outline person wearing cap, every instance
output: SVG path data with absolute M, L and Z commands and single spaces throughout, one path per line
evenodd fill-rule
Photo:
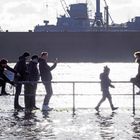
M 14 109 L 20 110 L 24 109 L 23 107 L 19 105 L 19 96 L 21 92 L 22 87 L 22 83 L 17 83 L 19 82 L 26 81 L 26 80 L 28 73 L 27 65 L 26 63 L 30 55 L 28 52 L 25 52 L 21 57 L 20 55 L 19 59 L 14 68 L 20 75 L 20 77 L 15 76 L 15 82 L 17 82 L 16 90 L 15 94 L 14 103 Z
M 138 51 L 134 53 L 135 61 L 136 62 L 138 63 L 138 71 L 137 75 L 133 78 L 130 79 L 131 82 L 135 84 L 139 89 L 140 87 L 140 51 Z M 140 91 L 135 94 L 140 95 Z
M 8 61 L 9 60 L 3 59 L 1 59 L 0 62 L 0 86 L 2 87 L 1 90 L 1 94 L 0 95 L 10 95 L 10 94 L 6 92 L 5 87 L 6 87 L 6 83 L 11 83 L 9 84 L 14 85 L 14 82 L 9 79 L 4 73 L 5 69 L 6 70 L 10 71 L 16 74 L 18 73 L 13 69 L 7 65 Z
M 111 109 L 114 110 L 118 109 L 118 107 L 114 107 L 113 102 L 112 104 L 112 99 L 111 95 L 109 91 L 109 87 L 114 88 L 115 88 L 114 85 L 111 84 L 111 80 L 109 78 L 110 69 L 106 66 L 104 68 L 104 72 L 100 74 L 101 84 L 101 90 L 103 94 L 102 93 L 102 98 L 101 99 L 95 108 L 97 112 L 98 110 L 99 112 L 99 108 L 100 106 L 106 99 L 107 98 L 110 104 Z
M 42 108 L 42 111 L 48 111 L 53 109 L 49 107 L 49 103 L 50 99 L 52 96 L 53 92 L 51 83 L 52 77 L 51 71 L 56 67 L 57 63 L 57 59 L 55 60 L 53 65 L 51 66 L 50 67 L 47 63 L 48 58 L 48 54 L 47 52 L 43 52 L 42 51 L 41 56 L 39 60 L 39 67 L 41 79 L 44 85 L 46 90 L 46 94 L 44 100 Z
M 36 107 L 35 97 L 37 86 L 37 82 L 39 79 L 39 71 L 37 67 L 38 62 L 38 58 L 39 59 L 37 55 L 33 55 L 31 58 L 31 60 L 28 65 L 28 69 L 29 75 L 27 77 L 27 81 L 31 81 L 31 83 L 26 83 L 25 86 L 25 93 L 24 91 L 25 95 L 25 109 L 28 110 L 38 109 L 40 108 Z

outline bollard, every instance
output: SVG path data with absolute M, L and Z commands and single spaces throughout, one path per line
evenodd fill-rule
M 135 116 L 135 85 L 133 83 L 133 113 Z

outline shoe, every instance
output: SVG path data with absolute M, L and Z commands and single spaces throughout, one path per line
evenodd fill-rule
M 10 94 L 6 92 L 2 92 L 0 95 L 1 96 L 2 96 L 5 95 L 3 96 L 9 95 L 10 95 Z
M 54 108 L 51 108 L 47 105 L 43 105 L 42 107 L 42 111 L 50 111 Z
M 112 109 L 113 111 L 118 109 L 118 107 L 113 107 Z
M 95 107 L 95 109 L 98 113 L 99 111 L 99 107 Z
M 36 110 L 41 109 L 35 106 L 31 109 Z

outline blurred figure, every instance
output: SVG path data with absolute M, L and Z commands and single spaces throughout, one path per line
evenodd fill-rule
M 99 112 L 99 108 L 100 106 L 106 99 L 107 98 L 110 104 L 111 109 L 114 110 L 118 109 L 118 107 L 114 107 L 113 102 L 112 104 L 112 99 L 111 95 L 109 91 L 109 87 L 114 88 L 115 88 L 114 85 L 111 84 L 111 80 L 109 78 L 110 69 L 106 66 L 104 68 L 104 72 L 100 74 L 101 84 L 101 90 L 103 94 L 102 93 L 102 98 L 101 99 L 95 108 L 97 112 L 98 110 Z
M 27 52 L 26 52 L 21 56 L 20 55 L 19 60 L 16 64 L 14 69 L 20 74 L 20 77 L 15 76 L 15 82 L 17 82 L 16 90 L 15 94 L 14 103 L 14 108 L 18 110 L 20 110 L 25 109 L 19 105 L 19 96 L 21 92 L 22 87 L 22 83 L 17 83 L 19 82 L 26 81 L 27 77 L 28 73 L 29 74 L 27 69 L 27 65 L 26 63 L 29 58 L 30 54 Z
M 131 78 L 131 80 L 130 81 L 136 85 L 136 86 L 140 88 L 140 51 L 138 51 L 134 53 L 135 61 L 136 62 L 138 63 L 138 72 L 136 76 L 137 77 Z M 136 93 L 136 94 L 140 95 L 140 91 Z
M 9 81 L 11 80 L 9 79 L 5 76 L 4 71 L 5 69 L 14 73 L 17 74 L 17 72 L 6 64 L 9 62 L 5 59 L 1 59 L 0 62 L 0 79 L 1 93 L 0 95 L 10 95 L 10 94 L 6 92 L 5 87 L 6 89 L 6 83 L 11 83 L 9 84 L 14 85 L 14 82 L 13 81 Z
M 41 56 L 39 60 L 39 69 L 40 71 L 41 79 L 45 87 L 46 91 L 46 93 L 42 108 L 43 111 L 47 111 L 53 109 L 48 106 L 48 105 L 51 97 L 53 93 L 52 88 L 51 82 L 52 78 L 52 76 L 51 71 L 56 67 L 57 63 L 57 58 L 55 61 L 53 65 L 53 66 L 50 67 L 47 63 L 48 58 L 48 54 L 47 52 L 43 52 L 42 51 Z
M 29 74 L 27 80 L 27 81 L 31 81 L 33 83 L 26 83 L 25 86 L 25 93 L 24 91 L 25 97 L 25 109 L 27 110 L 40 109 L 37 107 L 36 106 L 35 98 L 37 86 L 37 82 L 39 79 L 39 71 L 37 67 L 38 61 L 38 57 L 37 55 L 33 55 L 31 58 L 31 60 L 28 65 L 28 70 Z

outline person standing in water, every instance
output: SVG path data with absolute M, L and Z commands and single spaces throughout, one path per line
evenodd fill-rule
M 26 63 L 30 55 L 28 52 L 26 52 L 21 56 L 20 55 L 19 60 L 16 64 L 14 68 L 14 69 L 21 75 L 17 77 L 16 75 L 15 78 L 15 82 L 17 82 L 15 95 L 14 102 L 14 109 L 21 110 L 25 109 L 23 108 L 25 107 L 20 106 L 19 103 L 19 96 L 21 92 L 22 87 L 22 83 L 19 82 L 26 81 L 27 79 L 27 75 L 29 74 L 28 72 L 27 65 Z
M 140 51 L 138 51 L 134 53 L 135 61 L 136 62 L 138 63 L 138 72 L 136 76 L 136 77 L 130 79 L 131 82 L 139 88 L 140 88 Z M 140 91 L 135 94 L 140 95 Z
M 24 95 L 25 93 L 25 109 L 28 110 L 38 109 L 40 108 L 36 107 L 36 103 L 35 99 L 37 87 L 37 82 L 39 79 L 39 71 L 37 66 L 38 62 L 38 57 L 37 55 L 33 55 L 31 58 L 31 60 L 28 65 L 28 69 L 29 75 L 27 77 L 27 81 L 31 81 L 31 83 L 26 83 L 24 86 L 25 90 Z
M 111 95 L 109 91 L 109 87 L 114 88 L 115 88 L 114 85 L 111 84 L 111 80 L 109 78 L 110 69 L 106 66 L 104 68 L 104 72 L 100 74 L 101 84 L 102 98 L 101 99 L 95 108 L 97 112 L 98 110 L 99 112 L 99 108 L 100 106 L 106 99 L 107 98 L 110 104 L 111 109 L 114 110 L 118 109 L 118 107 L 114 107 L 113 102 L 112 104 L 112 99 Z
M 51 83 L 52 77 L 51 71 L 56 67 L 57 63 L 57 58 L 55 61 L 53 65 L 51 66 L 50 67 L 47 63 L 48 57 L 48 52 L 43 52 L 42 51 L 41 56 L 39 60 L 39 67 L 41 79 L 44 85 L 46 90 L 46 94 L 44 100 L 42 108 L 42 111 L 48 111 L 53 109 L 49 107 L 49 103 L 50 99 L 52 96 L 53 92 Z

